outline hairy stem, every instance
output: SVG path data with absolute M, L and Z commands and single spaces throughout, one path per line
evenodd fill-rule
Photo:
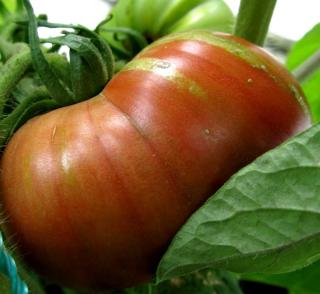
M 0 114 L 2 114 L 5 104 L 12 90 L 23 76 L 28 68 L 31 68 L 32 63 L 30 51 L 31 50 L 27 49 L 22 52 L 10 58 L 4 65 L 1 69 L 0 76 Z
M 22 125 L 29 119 L 38 114 L 40 114 L 58 107 L 59 106 L 54 100 L 50 98 L 47 89 L 43 86 L 36 89 L 27 97 L 7 116 L 3 118 L 0 122 L 0 150 L 4 147 L 6 143 L 17 129 Z

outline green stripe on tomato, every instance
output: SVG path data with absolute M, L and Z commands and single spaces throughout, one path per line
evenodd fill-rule
M 266 52 L 262 49 L 242 39 L 226 34 L 212 32 L 204 30 L 192 30 L 194 31 L 183 32 L 169 35 L 158 40 L 148 47 L 148 53 L 151 48 L 168 44 L 171 42 L 182 40 L 203 42 L 213 46 L 221 48 L 233 55 L 245 61 L 252 67 L 265 73 L 279 85 L 294 95 L 301 105 L 306 113 L 308 114 L 309 110 L 305 100 L 301 94 L 301 90 L 300 87 L 295 80 L 291 78 L 289 72 L 284 68 Z M 138 56 L 143 55 L 145 51 L 144 49 Z M 248 81 L 252 78 L 248 77 Z

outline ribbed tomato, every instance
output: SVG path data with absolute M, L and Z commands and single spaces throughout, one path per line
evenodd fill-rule
M 99 289 L 129 287 L 149 280 L 171 239 L 187 218 L 235 172 L 261 154 L 309 126 L 308 108 L 299 87 L 291 75 L 279 64 L 259 48 L 245 41 L 231 36 L 198 31 L 169 36 L 156 42 L 141 53 L 121 72 L 114 77 L 101 94 L 85 102 L 59 109 L 32 119 L 17 132 L 9 143 L 3 156 L 1 182 L 2 188 L 1 201 L 6 218 L 5 231 L 29 265 L 43 276 L 69 287 Z

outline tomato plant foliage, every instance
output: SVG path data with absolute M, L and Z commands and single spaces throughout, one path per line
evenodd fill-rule
M 309 266 L 293 272 L 282 274 L 272 275 L 250 274 L 243 275 L 242 279 L 261 282 L 279 286 L 287 288 L 290 294 L 315 294 L 319 293 L 320 286 L 319 283 L 320 265 L 320 261 L 317 261 Z
M 295 70 L 315 54 L 319 54 L 320 50 L 320 24 L 317 24 L 300 40 L 294 45 L 292 49 L 287 58 L 286 65 L 291 71 Z M 319 123 L 320 119 L 320 93 L 319 89 L 320 79 L 320 70 L 317 69 L 309 76 L 303 81 L 302 86 L 307 98 L 310 105 L 314 121 Z

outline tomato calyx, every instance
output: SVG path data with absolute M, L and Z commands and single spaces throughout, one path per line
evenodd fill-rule
M 28 33 L 28 43 L 11 43 L 10 40 L 0 39 L 0 50 L 2 62 L 0 82 L 0 146 L 3 147 L 17 129 L 32 117 L 46 112 L 50 110 L 76 103 L 90 98 L 98 94 L 112 77 L 114 70 L 114 62 L 111 50 L 106 42 L 96 33 L 80 25 L 68 25 L 47 22 L 46 17 L 36 18 L 29 0 L 24 0 L 24 4 L 28 15 L 28 20 L 19 21 L 19 25 L 25 28 Z M 40 39 L 37 31 L 38 27 L 69 29 L 66 31 L 62 31 L 62 35 L 45 39 Z M 62 46 L 69 48 L 69 58 L 59 52 Z M 44 47 L 43 43 L 52 45 Z

